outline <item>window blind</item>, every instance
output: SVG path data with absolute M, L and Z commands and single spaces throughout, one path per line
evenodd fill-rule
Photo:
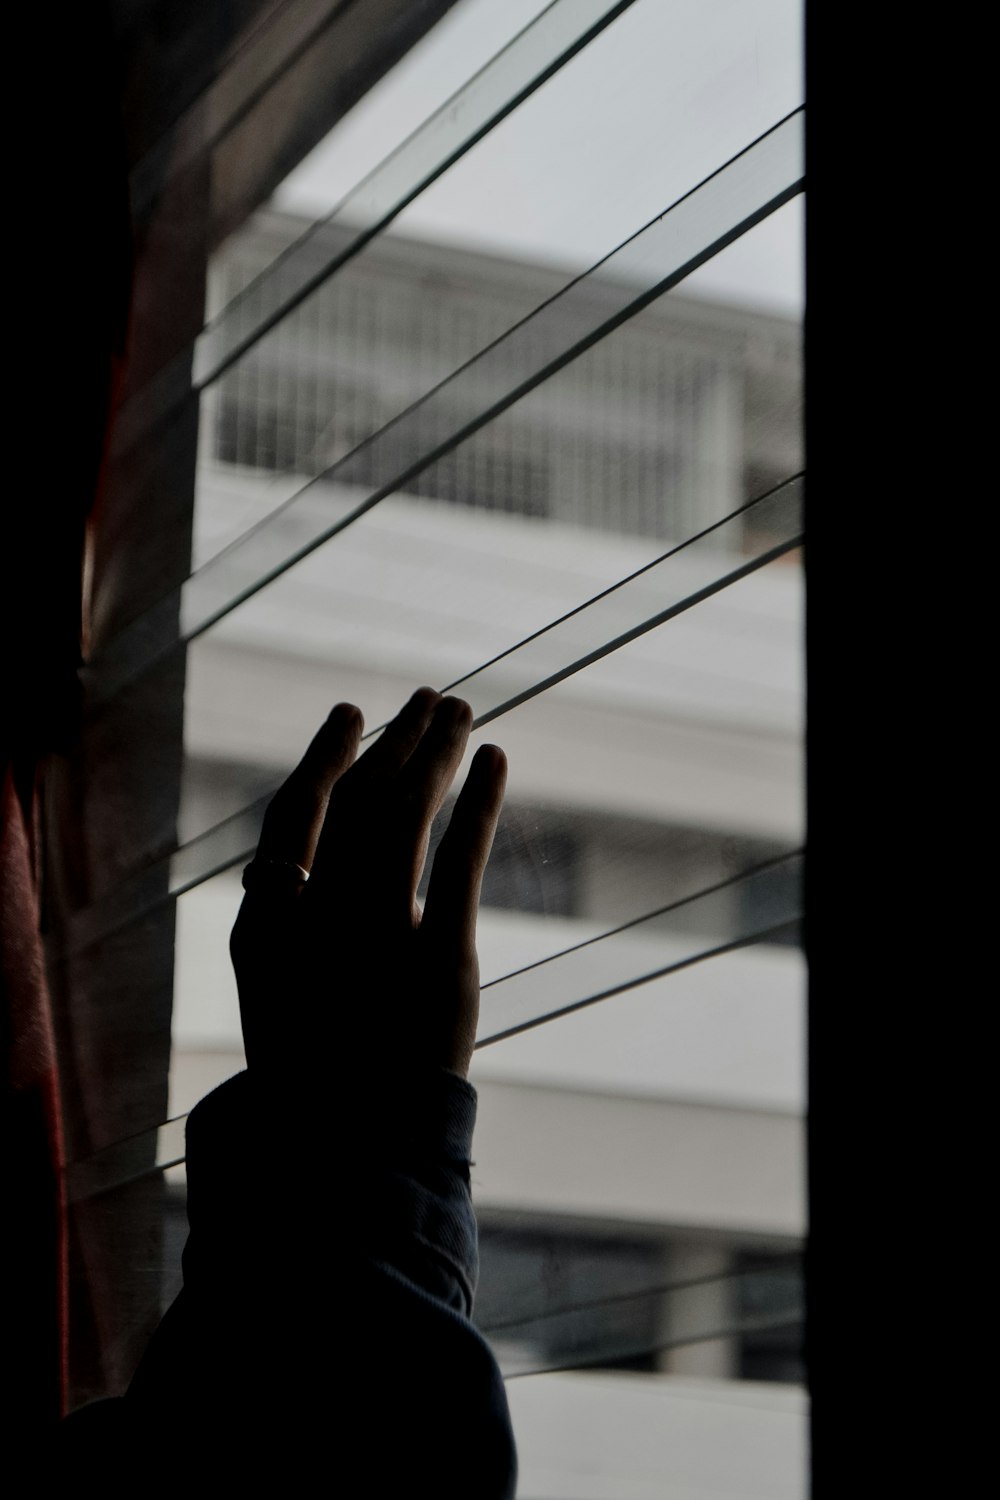
M 271 494 L 257 494 L 258 518 L 103 641 L 86 668 L 88 702 L 98 715 L 186 652 L 240 629 L 245 610 L 266 603 L 281 585 L 304 590 L 302 564 L 319 564 L 360 534 L 374 547 L 383 533 L 362 531 L 377 507 L 389 507 L 435 465 L 532 396 L 550 391 L 560 374 L 683 284 L 696 271 L 769 220 L 804 190 L 801 108 L 779 118 L 590 267 L 501 331 L 331 463 L 282 476 Z M 132 397 L 116 438 L 122 449 L 162 441 L 178 390 L 202 392 L 203 418 L 229 379 L 261 354 L 381 236 L 399 213 L 585 48 L 598 47 L 605 29 L 629 8 L 555 0 L 322 220 L 310 225 L 229 300 L 201 333 Z M 471 639 L 459 675 L 435 683 L 472 701 L 477 728 L 494 723 L 501 742 L 508 715 L 555 702 L 557 689 L 626 675 L 630 650 L 649 636 L 659 640 L 718 597 L 794 556 L 803 541 L 801 468 L 793 455 L 783 472 L 749 482 L 754 493 L 722 496 L 711 517 L 692 509 L 667 548 L 643 544 L 647 557 L 569 603 L 532 588 L 526 561 L 524 595 L 534 594 L 534 628 L 494 632 L 490 652 L 479 656 Z M 656 983 L 666 1005 L 672 976 L 716 956 L 795 934 L 800 918 L 801 840 L 788 835 L 771 854 L 749 847 L 733 858 L 724 879 L 694 869 L 681 895 L 647 886 L 623 897 L 630 908 L 575 942 L 542 937 L 539 955 L 494 976 L 484 985 L 480 1045 L 501 1051 L 506 1038 Z M 528 1312 L 514 1304 L 485 1328 L 503 1347 L 510 1376 L 614 1362 L 753 1330 L 797 1325 L 801 1314 L 794 1279 L 764 1313 L 749 1310 L 767 1272 L 758 1268 L 681 1281 L 650 1272 L 637 1288 L 612 1271 L 599 1294 Z M 158 908 L 188 897 L 238 866 L 253 849 L 269 792 L 177 839 L 138 846 L 108 891 L 70 914 L 67 951 L 73 963 L 94 961 Z M 182 1121 L 173 1119 L 80 1157 L 69 1168 L 71 1196 L 80 1203 L 175 1167 L 182 1159 Z M 753 657 L 743 645 L 724 669 L 735 682 Z M 750 672 L 744 707 L 767 691 Z M 712 698 L 712 671 L 707 670 L 701 692 Z M 438 548 L 435 566 L 448 570 L 447 554 Z M 794 1253 L 774 1264 L 796 1266 Z

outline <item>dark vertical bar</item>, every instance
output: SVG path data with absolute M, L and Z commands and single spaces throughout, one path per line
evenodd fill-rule
M 815 1500 L 840 1500 L 846 1494 L 970 1493 L 975 1482 L 960 1478 L 970 1446 L 947 1436 L 947 1387 L 958 1372 L 947 1315 L 957 1291 L 939 1223 L 957 1248 L 970 1246 L 948 1206 L 953 1175 L 970 1142 L 946 1152 L 950 1074 L 971 992 L 960 978 L 971 923 L 948 925 L 956 863 L 951 815 L 942 798 L 946 768 L 936 754 L 942 731 L 960 733 L 970 705 L 956 715 L 947 678 L 966 653 L 953 654 L 942 595 L 968 489 L 940 490 L 933 466 L 943 438 L 954 443 L 940 369 L 969 374 L 932 343 L 940 299 L 956 295 L 939 282 L 939 235 L 955 235 L 954 154 L 938 87 L 949 64 L 924 54 L 943 43 L 947 26 L 918 27 L 901 15 L 843 10 L 813 1 L 807 8 L 807 304 L 805 333 L 807 418 L 807 800 L 806 947 L 809 966 L 809 1245 L 807 1261 L 807 1353 L 812 1402 L 812 1494 Z M 949 1474 L 942 1486 L 933 1475 L 943 1459 Z
M 19 204 L 5 308 L 7 365 L 11 388 L 4 451 L 5 487 L 2 598 L 6 673 L 1 711 L 3 763 L 18 796 L 5 799 L 3 911 L 3 1014 L 9 1161 L 7 1295 L 4 1319 L 10 1468 L 19 1449 L 39 1461 L 32 1430 L 56 1418 L 65 1403 L 70 1229 L 61 1190 L 64 1139 L 75 1091 L 57 964 L 44 972 L 55 951 L 41 937 L 60 879 L 60 848 L 70 870 L 81 864 L 72 826 L 61 829 L 57 785 L 79 735 L 83 541 L 99 482 L 109 411 L 125 343 L 131 264 L 126 168 L 106 5 L 49 10 L 39 7 L 12 18 L 9 55 L 30 82 L 19 98 L 9 154 L 12 196 Z M 10 859 L 12 840 L 20 844 L 21 860 Z

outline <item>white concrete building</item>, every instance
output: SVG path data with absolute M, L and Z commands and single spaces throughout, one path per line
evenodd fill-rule
M 794 910 L 795 865 L 779 863 L 763 880 L 735 878 L 802 844 L 802 575 L 790 552 L 501 714 L 472 737 L 501 742 L 510 760 L 508 803 L 480 914 L 484 1037 L 613 989 L 609 997 L 481 1048 L 473 1068 L 481 1099 L 473 1184 L 482 1229 L 483 1275 L 477 1314 L 506 1370 L 521 1456 L 523 1500 L 805 1495 L 805 1399 L 800 1382 L 801 1284 L 794 1254 L 804 1239 L 804 963 L 788 927 L 749 947 L 734 944 Z M 195 641 L 189 650 L 183 838 L 195 837 L 261 795 L 290 767 L 334 700 L 357 701 L 374 729 L 419 682 L 446 687 L 799 471 L 799 330 L 793 322 L 668 295 L 662 298 L 279 577 Z M 557 273 L 382 236 L 253 349 L 205 398 L 196 521 L 200 561 L 264 516 L 287 553 L 303 515 L 346 516 L 380 478 L 361 455 L 310 487 L 283 521 L 275 509 L 563 284 Z M 241 893 L 236 868 L 179 898 L 172 1114 L 240 1066 L 238 1011 L 224 938 Z M 625 616 L 643 620 L 738 565 L 761 545 L 758 507 L 632 584 Z M 485 714 L 602 644 L 607 615 L 594 609 L 458 688 Z M 295 220 L 271 213 L 249 228 L 217 268 L 219 300 L 228 300 L 300 230 Z M 424 452 L 436 439 L 412 419 L 402 427 Z M 456 384 L 456 399 L 478 399 L 473 376 Z

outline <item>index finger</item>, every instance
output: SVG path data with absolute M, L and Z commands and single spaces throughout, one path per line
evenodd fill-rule
M 359 708 L 349 703 L 337 704 L 310 744 L 299 764 L 275 794 L 266 811 L 256 857 L 281 863 L 297 864 L 307 871 L 311 870 L 330 795 L 336 782 L 355 761 L 363 729 L 363 717 Z

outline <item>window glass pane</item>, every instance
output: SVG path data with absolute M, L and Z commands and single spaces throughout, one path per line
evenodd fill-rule
M 557 0 L 540 8 L 535 4 L 485 9 L 480 5 L 460 4 L 382 80 L 279 187 L 273 203 L 311 221 L 276 261 L 262 268 L 251 287 L 233 289 L 225 277 L 213 277 L 209 323 L 197 342 L 193 373 L 198 386 L 212 380 L 241 349 L 346 257 L 352 254 L 466 150 L 634 0 Z M 332 225 L 347 231 L 340 246 L 325 235 L 322 255 L 315 257 L 314 231 Z M 512 37 L 508 30 L 521 18 L 528 23 Z M 247 317 L 247 293 L 253 300 L 253 316 Z M 471 72 L 480 57 L 484 66 Z
M 472 1065 L 481 1105 L 472 1185 L 482 1225 L 482 1281 L 476 1314 L 507 1372 L 526 1495 L 660 1493 L 679 1472 L 720 1493 L 805 1495 L 799 1251 L 804 1234 L 803 961 L 795 921 L 803 814 L 802 572 L 787 502 L 801 453 L 801 202 L 789 202 L 428 466 L 420 462 L 483 395 L 460 379 L 420 425 L 400 423 L 386 463 L 404 477 L 394 493 L 211 625 L 189 648 L 182 845 L 172 864 L 178 939 L 170 1111 L 181 1113 L 243 1061 L 227 941 L 261 804 L 335 700 L 356 700 L 374 729 L 419 682 L 466 684 L 478 714 L 504 710 L 473 737 L 501 742 L 510 757 L 510 787 L 480 914 L 484 1038 L 614 987 L 608 997 L 480 1047 Z M 201 562 L 269 516 L 286 562 L 384 478 L 383 459 L 336 476 L 277 518 L 276 507 L 378 430 L 801 103 L 800 8 L 783 0 L 711 8 L 639 0 L 203 394 L 196 551 Z M 213 267 L 217 303 L 228 301 L 384 153 L 350 161 L 351 117 Z M 511 648 L 721 521 L 726 524 L 519 651 Z M 690 606 L 562 679 L 561 672 L 675 604 Z M 389 119 L 390 79 L 368 119 Z
M 753 1385 L 675 1376 L 639 1379 L 627 1373 L 590 1371 L 583 1373 L 533 1376 L 508 1382 L 508 1395 L 519 1446 L 520 1471 L 526 1495 L 613 1497 L 671 1492 L 655 1488 L 657 1482 L 676 1481 L 675 1493 L 741 1496 L 767 1495 L 770 1500 L 797 1500 L 808 1493 L 806 1394 L 799 1388 Z
M 533 25 L 551 5 L 548 0 L 510 0 L 500 8 L 486 0 L 461 0 L 387 73 L 285 179 L 274 193 L 273 206 L 310 219 L 324 218 L 342 202 L 358 184 L 408 140 L 453 94 L 464 92 L 472 76 L 487 66 L 527 28 L 532 28 L 515 55 L 518 67 L 515 73 L 508 55 L 496 72 L 513 86 L 524 81 L 524 58 L 541 61 L 545 54 L 538 39 L 569 33 L 565 4 L 558 7 L 559 14 L 542 28 Z M 581 31 L 607 7 L 585 0 L 577 25 Z
M 729 0 L 707 8 L 694 0 L 664 6 L 659 0 L 640 0 L 399 217 L 396 230 L 434 240 L 480 246 L 511 257 L 581 269 L 609 251 L 618 238 L 646 222 L 803 102 L 801 8 L 796 0 Z
M 238 868 L 223 873 L 177 899 L 177 934 L 170 1084 L 170 1113 L 175 1117 L 189 1112 L 206 1093 L 245 1067 L 238 997 L 228 947 L 229 936 L 243 895 Z
M 562 450 L 576 422 L 588 416 L 628 489 L 668 486 L 680 504 L 705 483 L 714 445 L 722 465 L 731 449 L 726 429 L 733 424 L 733 368 L 744 354 L 736 327 L 716 327 L 710 314 L 689 306 L 668 343 L 653 313 L 629 324 L 629 332 L 581 357 L 587 342 L 673 282 L 726 237 L 778 203 L 802 178 L 800 114 L 769 132 L 656 222 L 629 226 L 639 231 L 578 283 L 568 286 L 550 272 L 385 237 L 370 246 L 238 361 L 203 397 L 202 467 L 218 462 L 256 470 L 266 481 L 256 490 L 256 505 L 232 516 L 232 538 L 288 502 L 275 527 L 262 527 L 195 577 L 182 591 L 184 632 L 196 632 L 248 584 L 269 576 L 290 558 L 278 545 L 281 527 L 294 518 L 302 550 L 316 543 L 386 487 L 544 516 L 584 506 L 600 471 L 577 441 L 576 464 Z M 540 425 L 523 399 L 484 439 L 473 437 L 426 470 L 431 456 L 549 373 L 537 398 L 547 413 Z M 635 424 L 657 399 L 671 404 L 673 421 L 658 445 L 636 431 L 626 414 L 635 406 Z M 294 222 L 272 220 L 253 248 L 263 265 L 296 235 Z M 324 482 L 357 487 L 351 504 L 324 502 L 329 519 L 312 517 L 319 498 L 308 483 L 322 476 Z M 226 531 L 200 520 L 196 559 L 203 567 L 222 549 Z M 768 241 L 794 242 L 799 222 L 793 209 L 766 232 Z M 730 285 L 762 256 L 734 249 Z M 557 466 L 562 497 L 548 498 Z M 665 444 L 671 455 L 666 468 L 654 451 Z M 561 447 L 543 440 L 554 424 Z M 666 298 L 667 316 L 683 311 Z M 707 428 L 692 446 L 692 429 Z

